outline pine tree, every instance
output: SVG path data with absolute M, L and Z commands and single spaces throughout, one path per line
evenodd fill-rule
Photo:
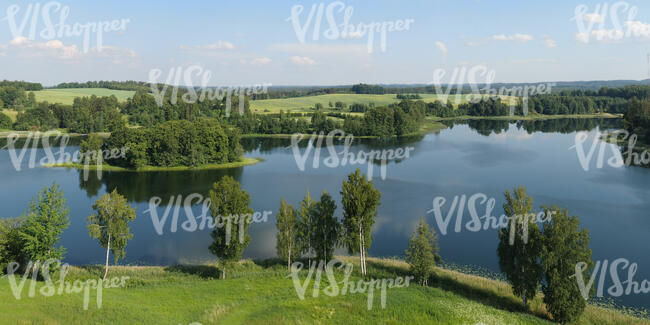
M 528 196 L 523 186 L 513 190 L 512 196 L 509 190 L 505 192 L 506 201 L 503 205 L 504 212 L 509 218 L 508 226 L 499 230 L 498 234 L 500 241 L 497 249 L 500 269 L 506 276 L 515 295 L 522 298 L 523 303 L 526 308 L 528 300 L 535 298 L 543 273 L 540 258 L 542 247 L 541 233 L 532 213 L 532 198 Z

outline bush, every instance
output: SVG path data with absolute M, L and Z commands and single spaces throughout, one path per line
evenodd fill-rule
M 0 113 L 0 129 L 11 129 L 13 124 L 12 119 L 11 121 L 10 117 L 3 113 Z

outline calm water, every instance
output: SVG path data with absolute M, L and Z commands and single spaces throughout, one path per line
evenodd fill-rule
M 557 121 L 516 123 L 496 121 L 477 121 L 455 124 L 437 134 L 393 141 L 365 140 L 355 142 L 351 151 L 414 146 L 409 159 L 388 163 L 386 180 L 379 178 L 379 166 L 374 166 L 374 184 L 384 194 L 373 231 L 374 241 L 369 253 L 374 256 L 403 256 L 409 236 L 422 216 L 438 231 L 441 257 L 448 262 L 476 265 L 497 271 L 497 230 L 471 232 L 463 227 L 460 233 L 454 233 L 455 213 L 446 235 L 441 235 L 432 212 L 432 200 L 439 195 L 448 200 L 442 211 L 445 215 L 455 195 L 482 193 L 497 200 L 493 215 L 502 215 L 503 191 L 524 185 L 533 199 L 536 212 L 543 205 L 557 204 L 580 218 L 582 227 L 589 229 L 594 260 L 625 258 L 639 265 L 635 280 L 650 279 L 650 169 L 635 167 L 614 168 L 607 165 L 598 169 L 594 160 L 589 171 L 583 171 L 573 146 L 576 130 L 590 130 L 588 146 L 597 130 L 617 127 L 617 121 L 579 120 L 555 120 Z M 20 171 L 15 171 L 8 150 L 0 150 L 0 172 L 4 189 L 0 197 L 4 217 L 21 215 L 31 199 L 41 187 L 56 182 L 63 188 L 70 207 L 71 223 L 60 243 L 67 248 L 66 262 L 73 264 L 102 263 L 106 252 L 86 233 L 85 218 L 92 213 L 91 205 L 99 196 L 116 187 L 137 209 L 137 218 L 130 228 L 135 237 L 128 245 L 126 263 L 163 264 L 199 262 L 215 258 L 207 251 L 211 240 L 208 229 L 189 233 L 179 228 L 185 217 L 181 214 L 178 231 L 171 234 L 168 220 L 162 236 L 156 233 L 149 213 L 145 213 L 153 196 L 162 197 L 163 205 L 157 210 L 160 216 L 171 196 L 198 193 L 206 196 L 212 183 L 225 175 L 233 176 L 251 196 L 254 211 L 278 210 L 281 197 L 297 206 L 308 189 L 316 197 L 325 189 L 339 202 L 341 184 L 346 175 L 358 167 L 367 173 L 367 165 L 332 168 L 312 168 L 312 156 L 307 160 L 305 172 L 299 170 L 287 140 L 271 139 L 245 139 L 243 144 L 249 157 L 262 157 L 266 161 L 256 165 L 226 170 L 190 172 L 120 173 L 104 172 L 101 181 L 92 176 L 86 183 L 78 170 L 27 168 L 29 150 Z M 267 223 L 253 224 L 249 230 L 253 240 L 245 253 L 246 258 L 265 258 L 275 256 L 275 220 L 272 216 Z M 629 306 L 650 307 L 650 295 L 627 295 L 617 300 Z M 320 159 L 328 158 L 327 150 L 323 148 Z M 44 149 L 36 149 L 37 157 L 44 156 Z M 479 205 L 479 216 L 485 213 L 484 205 Z M 201 207 L 195 206 L 194 213 L 199 215 Z M 469 220 L 466 208 L 463 224 Z M 607 150 L 604 157 L 609 158 L 612 154 Z M 78 149 L 68 146 L 67 151 Z

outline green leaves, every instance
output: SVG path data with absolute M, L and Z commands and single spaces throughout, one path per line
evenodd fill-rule
M 283 198 L 281 201 L 280 209 L 277 215 L 277 226 L 278 230 L 276 246 L 278 256 L 284 260 L 288 261 L 288 265 L 290 266 L 292 258 L 295 259 L 299 257 L 301 248 L 299 244 L 299 226 L 298 211 L 293 206 L 288 204 Z
M 93 208 L 96 212 L 87 218 L 89 234 L 92 238 L 98 239 L 101 247 L 108 249 L 110 246 L 110 250 L 114 255 L 114 261 L 116 262 L 120 259 L 126 256 L 125 248 L 129 240 L 133 238 L 133 234 L 130 233 L 129 222 L 135 221 L 135 209 L 128 204 L 126 198 L 118 193 L 116 188 L 110 193 L 104 195 L 93 204 Z
M 532 214 L 532 198 L 528 196 L 524 187 L 520 187 L 513 190 L 513 196 L 508 189 L 505 193 L 506 201 L 503 205 L 504 212 L 510 218 L 507 227 L 498 231 L 500 241 L 497 249 L 500 269 L 505 275 L 512 288 L 515 295 L 521 297 L 526 306 L 528 300 L 533 299 L 536 295 L 543 272 L 540 259 L 542 244 L 541 233 L 538 226 L 535 222 L 535 218 L 530 218 Z
M 315 203 L 313 211 L 313 219 L 314 225 L 311 240 L 317 259 L 328 261 L 332 259 L 334 250 L 339 243 L 341 226 L 338 220 L 334 215 L 336 208 L 336 204 L 330 195 L 324 190 L 319 201 Z
M 405 252 L 407 262 L 411 268 L 411 272 L 419 283 L 426 286 L 438 255 L 438 250 L 437 238 L 433 229 L 430 229 L 424 218 L 422 218 L 414 233 L 412 235 L 410 239 L 408 248 Z
M 553 215 L 552 220 L 544 225 L 542 259 L 544 268 L 545 282 L 542 289 L 547 310 L 552 314 L 555 321 L 562 323 L 572 322 L 578 319 L 585 309 L 586 302 L 580 291 L 575 275 L 575 267 L 580 262 L 587 263 L 588 267 L 584 271 L 583 278 L 588 277 L 593 267 L 593 262 L 591 258 L 592 252 L 588 247 L 589 241 L 588 230 L 579 230 L 579 221 L 577 217 L 569 217 L 567 208 L 563 210 L 557 207 L 545 208 L 547 215 Z
M 62 233 L 69 225 L 69 208 L 66 207 L 66 201 L 63 193 L 55 182 L 50 188 L 43 188 L 38 195 L 30 204 L 24 224 L 21 228 L 20 233 L 20 237 L 23 242 L 23 251 L 27 258 L 34 261 L 38 260 L 43 261 L 50 259 L 63 259 L 65 252 L 64 247 L 54 247 L 58 242 Z
M 211 235 L 213 239 L 213 243 L 209 247 L 210 251 L 226 264 L 235 262 L 241 259 L 245 248 L 249 245 L 251 238 L 248 232 L 249 222 L 244 216 L 252 214 L 253 210 L 249 207 L 250 203 L 250 195 L 244 190 L 240 189 L 240 184 L 230 176 L 225 176 L 215 183 L 209 193 L 211 202 L 211 214 L 215 221 L 226 218 L 233 221 L 226 221 L 225 224 L 219 225 L 212 231 Z M 231 218 L 235 216 L 239 217 L 237 219 Z

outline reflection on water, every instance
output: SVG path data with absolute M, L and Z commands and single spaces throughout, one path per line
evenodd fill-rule
M 416 148 L 407 160 L 388 162 L 386 179 L 374 178 L 375 185 L 383 194 L 376 223 L 373 228 L 373 244 L 368 254 L 374 256 L 403 256 L 410 235 L 422 216 L 438 231 L 434 216 L 428 213 L 434 197 L 442 196 L 450 200 L 457 195 L 482 193 L 497 200 L 494 215 L 502 214 L 503 192 L 519 185 L 527 187 L 536 210 L 542 205 L 554 204 L 569 208 L 570 214 L 579 216 L 583 227 L 589 229 L 594 260 L 625 258 L 638 263 L 637 280 L 650 279 L 650 258 L 647 253 L 650 229 L 650 170 L 634 167 L 616 168 L 606 165 L 602 168 L 591 168 L 587 173 L 582 169 L 575 152 L 569 149 L 574 144 L 575 131 L 589 131 L 592 138 L 597 130 L 619 128 L 619 121 L 603 119 L 555 119 L 557 120 L 512 122 L 496 120 L 471 120 L 464 123 L 450 123 L 451 128 L 425 136 L 387 140 L 355 139 L 351 151 L 395 148 L 408 146 Z M 264 158 L 265 162 L 241 168 L 175 172 L 103 172 L 100 181 L 93 173 L 86 182 L 77 170 L 39 168 L 14 171 L 8 151 L 0 150 L 0 169 L 2 184 L 12 189 L 0 195 L 3 216 L 18 216 L 24 212 L 30 199 L 42 187 L 56 181 L 62 187 L 71 210 L 71 224 L 64 234 L 61 244 L 67 248 L 66 262 L 74 264 L 101 263 L 105 252 L 87 234 L 85 218 L 93 212 L 91 206 L 100 195 L 117 188 L 137 210 L 137 217 L 131 228 L 134 238 L 128 245 L 126 263 L 171 264 L 215 260 L 208 250 L 211 240 L 208 229 L 191 233 L 180 230 L 157 235 L 150 215 L 145 213 L 153 196 L 163 198 L 157 214 L 162 215 L 172 196 L 196 193 L 206 196 L 212 184 L 225 175 L 233 176 L 251 196 L 251 206 L 255 211 L 278 210 L 281 197 L 296 206 L 308 190 L 315 196 L 325 189 L 339 202 L 341 185 L 346 176 L 357 168 L 366 171 L 367 166 L 314 167 L 309 159 L 303 172 L 298 169 L 290 144 L 290 139 L 246 139 L 241 140 L 247 156 Z M 497 231 L 451 233 L 439 237 L 441 255 L 446 261 L 459 264 L 472 264 L 497 271 Z M 251 243 L 244 253 L 246 258 L 267 258 L 275 255 L 275 217 L 274 213 L 267 223 L 255 224 L 250 226 Z M 637 295 L 622 297 L 620 301 L 631 306 L 650 306 L 649 298 Z M 201 215 L 201 206 L 194 206 L 193 215 Z M 327 158 L 327 149 L 323 148 L 320 160 Z M 337 151 L 343 150 L 343 144 L 336 142 Z M 301 150 L 306 149 L 307 141 L 302 141 Z M 343 216 L 339 206 L 336 216 Z M 37 155 L 45 155 L 40 148 Z

